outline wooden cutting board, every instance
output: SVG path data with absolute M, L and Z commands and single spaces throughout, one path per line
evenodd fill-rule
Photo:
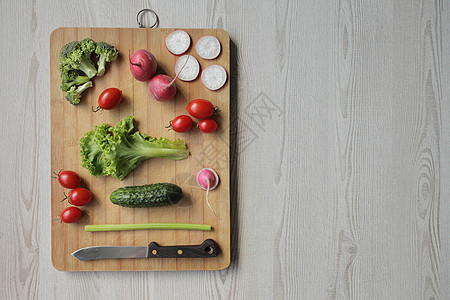
M 164 41 L 167 35 L 176 29 L 81 28 L 58 28 L 50 36 L 51 121 L 51 169 L 56 172 L 62 169 L 73 170 L 82 176 L 82 186 L 88 188 L 93 194 L 93 201 L 81 209 L 85 212 L 78 223 L 72 224 L 61 223 L 58 219 L 61 211 L 70 205 L 67 201 L 61 202 L 64 197 L 63 193 L 69 191 L 60 186 L 57 180 L 52 180 L 52 262 L 56 269 L 66 271 L 120 271 L 143 270 L 216 270 L 228 267 L 230 262 L 230 208 L 229 171 L 229 109 L 230 93 L 229 80 L 219 91 L 210 91 L 204 87 L 199 77 L 193 82 L 176 81 L 178 91 L 175 99 L 164 103 L 154 101 L 147 91 L 147 83 L 135 80 L 130 73 L 128 62 L 128 53 L 141 49 L 146 49 L 153 53 L 158 62 L 158 72 L 174 77 L 174 65 L 178 57 L 167 52 Z M 93 177 L 81 165 L 79 139 L 96 125 L 107 123 L 114 126 L 123 118 L 134 114 L 138 130 L 151 136 L 184 139 L 191 153 L 190 158 L 179 161 L 157 158 L 147 160 L 121 181 L 111 177 Z M 63 92 L 59 89 L 60 81 L 58 66 L 58 52 L 65 43 L 89 37 L 96 41 L 104 41 L 113 45 L 120 51 L 120 59 L 107 65 L 105 76 L 93 78 L 94 87 L 84 92 L 81 104 L 74 106 L 65 100 Z M 84 247 L 105 245 L 144 246 L 155 240 L 160 246 L 201 244 L 207 238 L 215 239 L 221 249 L 218 257 L 201 259 L 192 258 L 150 259 L 112 259 L 82 262 L 72 257 L 71 252 Z M 178 205 L 160 208 L 124 208 L 113 205 L 109 200 L 110 193 L 119 187 L 154 183 L 170 182 L 181 186 L 186 196 Z M 224 67 L 230 76 L 229 35 L 222 29 L 183 29 L 191 35 L 192 43 L 187 53 L 197 58 L 202 70 L 209 65 L 218 64 Z M 191 130 L 187 133 L 176 133 L 165 128 L 169 121 L 180 114 L 187 114 L 186 107 L 189 101 L 198 98 L 207 99 L 220 108 L 220 114 L 216 119 L 220 128 L 213 134 L 204 134 L 197 130 Z M 157 230 L 124 231 L 118 232 L 84 232 L 84 226 L 88 224 L 109 224 L 150 223 L 155 222 L 170 222 L 210 224 L 213 231 Z M 220 183 L 217 189 L 209 193 L 210 202 L 218 217 L 210 210 L 205 200 L 205 192 L 198 187 L 195 180 L 196 173 L 205 166 L 215 169 L 220 177 Z M 222 51 L 216 60 L 202 60 L 195 51 L 195 42 L 204 35 L 214 35 L 221 41 Z M 111 86 L 123 90 L 123 102 L 114 110 L 94 113 L 90 110 L 92 106 L 96 107 L 100 93 Z

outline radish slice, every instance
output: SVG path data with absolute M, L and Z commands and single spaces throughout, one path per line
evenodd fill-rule
M 182 55 L 177 61 L 175 65 L 175 73 L 179 74 L 178 78 L 183 81 L 192 81 L 196 79 L 200 71 L 200 66 L 196 58 L 190 55 Z M 184 69 L 180 72 L 181 68 L 183 68 L 184 65 Z
M 165 41 L 166 47 L 168 51 L 175 55 L 181 55 L 187 51 L 189 49 L 191 41 L 189 34 L 184 31 L 180 30 L 176 30 L 168 35 Z
M 221 45 L 219 41 L 216 37 L 212 36 L 204 36 L 198 40 L 196 44 L 196 51 L 201 58 L 206 59 L 214 59 L 220 54 L 221 50 Z
M 227 79 L 227 74 L 225 70 L 222 66 L 218 65 L 212 65 L 210 66 L 209 66 L 203 70 L 201 75 L 201 79 L 206 88 L 210 90 L 217 90 L 221 88 L 225 83 Z

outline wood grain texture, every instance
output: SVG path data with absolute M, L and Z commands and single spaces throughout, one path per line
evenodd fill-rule
M 0 1 L 1 63 L 3 70 L 0 93 L 1 134 L 0 155 L 2 166 L 0 206 L 6 214 L 1 220 L 0 294 L 7 299 L 56 299 L 63 295 L 69 299 L 418 299 L 448 299 L 450 290 L 450 118 L 450 6 L 443 0 L 395 1 L 378 0 L 298 1 L 136 1 L 7 1 Z M 231 99 L 232 136 L 231 167 L 231 266 L 222 271 L 174 272 L 58 272 L 51 266 L 50 149 L 50 130 L 49 35 L 57 27 L 136 27 L 135 14 L 146 6 L 158 12 L 161 28 L 221 28 L 230 33 L 232 70 Z
M 82 185 L 93 193 L 93 201 L 82 208 L 85 213 L 78 223 L 68 225 L 62 224 L 57 220 L 58 215 L 68 204 L 61 201 L 64 190 L 56 180 L 52 182 L 52 261 L 56 269 L 65 271 L 184 270 L 214 270 L 227 268 L 230 262 L 229 163 L 229 81 L 219 91 L 210 91 L 204 87 L 199 77 L 191 82 L 176 81 L 178 93 L 171 102 L 154 101 L 148 92 L 148 83 L 136 81 L 131 75 L 127 58 L 127 50 L 147 49 L 157 58 L 159 72 L 174 77 L 174 65 L 178 58 L 167 51 L 164 42 L 167 35 L 176 29 L 60 28 L 52 32 L 50 39 L 50 53 L 52 170 L 68 169 L 77 172 L 82 178 Z M 79 139 L 96 126 L 105 123 L 115 126 L 122 118 L 134 115 L 138 130 L 151 136 L 184 139 L 191 154 L 187 159 L 176 161 L 164 159 L 151 159 L 146 161 L 122 181 L 109 177 L 91 177 L 87 170 L 81 167 L 79 150 Z M 116 46 L 121 56 L 118 61 L 107 65 L 108 71 L 104 76 L 93 79 L 94 87 L 83 93 L 83 98 L 79 105 L 69 105 L 59 88 L 60 80 L 58 65 L 58 54 L 63 45 L 74 40 L 81 40 L 88 36 L 96 41 L 104 41 Z M 215 239 L 221 249 L 217 257 L 204 259 L 117 259 L 82 262 L 69 255 L 78 249 L 91 246 L 146 246 L 152 241 L 164 246 L 200 244 L 207 238 Z M 168 181 L 180 186 L 185 196 L 181 202 L 173 206 L 154 208 L 131 209 L 112 205 L 109 200 L 110 193 L 119 187 L 148 184 Z M 206 135 L 194 130 L 180 134 L 165 128 L 169 121 L 181 114 L 185 114 L 188 102 L 197 98 L 208 99 L 221 109 L 217 118 L 220 126 L 215 133 Z M 89 233 L 83 230 L 86 224 L 132 224 L 136 223 L 187 223 L 212 225 L 212 231 L 154 230 Z M 218 58 L 213 60 L 205 60 L 198 57 L 193 46 L 187 53 L 197 58 L 203 69 L 210 65 L 219 64 L 229 73 L 229 36 L 225 31 L 212 29 L 188 29 L 193 45 L 201 36 L 214 35 L 221 41 L 222 51 Z M 117 109 L 94 114 L 90 108 L 97 105 L 97 96 L 108 87 L 116 87 L 122 90 L 124 100 Z M 195 176 L 203 167 L 210 167 L 220 174 L 220 185 L 209 193 L 209 200 L 214 211 L 210 210 L 205 200 L 206 194 L 196 183 Z

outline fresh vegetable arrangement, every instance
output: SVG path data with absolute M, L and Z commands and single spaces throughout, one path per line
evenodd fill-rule
M 62 201 L 67 199 L 70 204 L 77 206 L 83 206 L 91 202 L 92 196 L 91 192 L 88 189 L 80 187 L 81 183 L 81 177 L 76 173 L 72 171 L 68 170 L 61 170 L 60 172 L 54 173 L 57 177 L 52 177 L 57 179 L 61 186 L 65 188 L 72 189 L 67 196 L 64 192 L 65 197 Z M 82 215 L 82 211 L 77 207 L 72 206 L 66 208 L 61 212 L 60 216 L 61 222 L 68 223 L 75 223 L 80 219 Z
M 179 139 L 172 141 L 166 138 L 157 138 L 148 136 L 134 129 L 134 116 L 129 116 L 120 121 L 117 126 L 112 127 L 107 124 L 96 126 L 94 130 L 87 133 L 80 141 L 82 166 L 88 170 L 91 175 L 98 176 L 105 176 L 109 175 L 122 180 L 134 169 L 147 159 L 157 157 L 166 158 L 174 160 L 180 160 L 188 157 L 189 152 L 186 148 L 186 143 Z
M 215 113 L 219 111 L 218 107 L 214 107 L 214 105 L 209 101 L 205 99 L 195 99 L 189 103 L 186 109 L 190 115 L 201 120 L 198 124 L 198 129 L 204 133 L 211 133 L 215 131 L 218 126 L 217 122 L 212 119 L 210 119 Z M 191 129 L 193 125 L 192 118 L 186 115 L 180 115 L 175 118 L 169 122 L 169 126 L 165 127 L 173 130 L 176 132 L 185 132 Z
M 135 129 L 134 116 L 129 116 L 119 121 L 115 127 L 105 123 L 94 127 L 92 131 L 87 132 L 80 140 L 81 165 L 93 176 L 110 176 L 122 180 L 145 160 L 152 158 L 167 158 L 173 160 L 186 159 L 190 154 L 184 141 L 180 139 L 173 140 L 148 136 Z M 166 48 L 171 54 L 179 56 L 174 65 L 175 75 L 174 79 L 164 74 L 156 74 L 158 64 L 154 55 L 146 49 L 141 49 L 128 56 L 131 75 L 138 81 L 148 82 L 148 91 L 156 101 L 168 101 L 174 98 L 177 92 L 176 79 L 187 82 L 199 80 L 209 91 L 215 91 L 223 87 L 227 80 L 227 72 L 222 66 L 215 64 L 209 65 L 205 60 L 214 60 L 221 54 L 221 45 L 218 39 L 212 36 L 202 36 L 195 45 L 195 51 L 198 55 L 189 50 L 192 41 L 187 31 L 177 30 L 169 34 L 165 41 Z M 107 63 L 118 59 L 119 52 L 115 47 L 104 42 L 96 42 L 89 38 L 78 41 L 72 41 L 63 46 L 59 54 L 59 68 L 61 80 L 60 89 L 65 92 L 65 98 L 72 104 L 79 104 L 83 91 L 93 86 L 92 77 L 105 75 Z M 132 208 L 139 208 L 175 205 L 181 201 L 183 194 L 181 187 L 171 183 L 155 183 L 139 186 L 130 186 L 118 188 L 109 195 L 110 202 L 115 205 Z M 189 115 L 178 115 L 166 127 L 180 133 L 189 131 L 193 126 L 205 134 L 217 131 L 218 125 L 214 118 L 218 110 L 208 99 L 194 99 L 188 103 L 186 109 Z M 92 199 L 92 193 L 86 188 L 81 187 L 81 177 L 74 172 L 66 170 L 56 174 L 61 185 L 71 190 L 66 197 L 72 206 L 65 208 L 60 215 L 62 221 L 66 223 L 76 223 L 84 213 L 78 206 L 88 205 Z M 145 224 L 121 224 L 87 225 L 85 231 L 99 231 L 155 229 L 211 230 L 211 226 L 200 224 L 163 223 L 149 223 Z M 215 216 L 221 220 L 211 206 L 208 197 L 209 192 L 217 187 L 219 182 L 218 174 L 206 167 L 197 174 L 197 184 L 206 191 L 206 203 Z M 99 95 L 97 111 L 115 109 L 122 101 L 122 92 L 119 88 L 107 88 Z M 198 119 L 195 127 L 193 118 Z
M 78 104 L 81 99 L 81 95 L 85 90 L 93 85 L 91 80 L 95 75 L 102 76 L 105 72 L 105 66 L 106 62 L 115 61 L 118 57 L 118 50 L 114 47 L 104 42 L 97 43 L 90 38 L 86 38 L 81 41 L 73 41 L 66 44 L 61 48 L 59 55 L 59 66 L 61 81 L 60 89 L 65 93 L 65 98 L 72 104 Z M 98 57 L 98 65 L 97 67 L 90 57 L 95 53 Z
M 130 68 L 132 74 L 134 78 L 140 81 L 149 81 L 148 86 L 148 91 L 155 100 L 160 101 L 167 101 L 173 99 L 177 91 L 175 81 L 186 66 L 189 60 L 190 59 L 186 59 L 176 72 L 176 76 L 173 79 L 167 75 L 163 74 L 159 74 L 153 77 L 157 69 L 157 62 L 154 56 L 149 51 L 142 49 L 137 51 L 129 58 Z

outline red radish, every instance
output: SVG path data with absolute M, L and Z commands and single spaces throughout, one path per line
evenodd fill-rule
M 176 78 L 172 80 L 168 75 L 160 74 L 153 77 L 149 82 L 148 88 L 150 93 L 155 100 L 160 101 L 167 101 L 172 99 L 175 95 L 177 90 L 175 85 L 173 84 Z
M 221 45 L 219 41 L 216 37 L 212 36 L 204 36 L 198 40 L 196 44 L 196 51 L 201 58 L 206 59 L 213 59 L 217 58 L 221 51 Z
M 216 188 L 219 182 L 219 178 L 218 174 L 212 169 L 210 168 L 205 168 L 201 170 L 197 173 L 196 179 L 197 183 L 202 189 L 206 190 L 206 201 L 208 206 L 213 213 L 218 219 L 222 220 L 216 213 L 210 204 L 208 194 L 209 196 L 209 191 L 210 191 Z
M 180 72 L 178 78 L 183 81 L 192 81 L 196 79 L 200 71 L 200 66 L 196 58 L 190 55 L 182 55 L 177 61 L 175 65 L 175 73 L 176 73 Z M 180 71 L 183 66 L 184 65 L 185 65 L 183 70 L 181 73 Z M 185 62 L 189 61 L 189 63 Z
M 189 34 L 184 31 L 180 30 L 176 30 L 168 35 L 165 41 L 165 44 L 168 51 L 175 55 L 181 55 L 187 51 L 189 49 L 191 41 Z
M 209 190 L 212 190 L 216 188 L 219 182 L 219 178 L 218 175 L 213 169 L 209 168 L 205 168 L 201 170 L 197 173 L 196 179 L 197 183 L 202 189 L 207 190 L 209 184 Z
M 175 95 L 177 91 L 176 85 L 174 84 L 180 73 L 183 69 L 186 64 L 189 60 L 188 58 L 184 65 L 176 75 L 174 79 L 173 79 L 167 75 L 160 74 L 153 77 L 149 82 L 148 88 L 150 93 L 155 100 L 160 101 L 167 101 L 172 99 Z
M 209 66 L 203 70 L 201 75 L 201 79 L 206 88 L 210 90 L 217 90 L 221 88 L 225 83 L 227 79 L 227 74 L 225 70 L 222 66 L 218 65 L 212 65 L 210 66 Z
M 153 54 L 148 51 L 144 49 L 140 49 L 142 50 L 137 50 L 130 58 L 130 51 L 129 54 L 130 69 L 134 78 L 139 81 L 148 81 L 155 73 L 157 69 L 157 63 L 156 59 Z

